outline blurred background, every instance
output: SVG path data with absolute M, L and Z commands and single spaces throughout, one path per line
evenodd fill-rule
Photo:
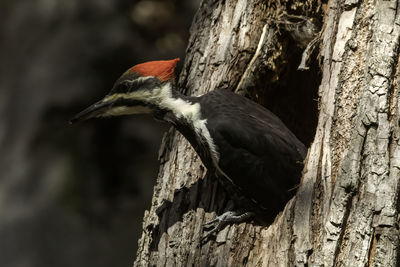
M 153 186 L 158 172 L 157 151 L 167 125 L 161 125 L 146 117 L 130 117 L 96 120 L 71 126 L 67 122 L 74 115 L 106 94 L 116 79 L 130 66 L 147 60 L 181 58 L 178 73 L 183 62 L 190 23 L 201 0 L 83 0 L 21 0 L 9 1 L 1 0 L 0 5 L 0 246 L 0 266 L 131 266 L 135 257 L 144 209 L 150 207 Z

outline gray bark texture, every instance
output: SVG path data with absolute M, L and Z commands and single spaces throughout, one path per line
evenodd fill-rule
M 257 88 L 260 82 L 270 89 L 283 82 L 281 74 L 286 65 L 297 65 L 301 62 L 290 62 L 285 54 L 293 41 L 284 35 L 278 25 L 282 14 L 294 13 L 309 16 L 320 16 L 323 26 L 319 34 L 318 57 L 320 62 L 307 71 L 320 73 L 320 79 L 314 87 L 318 89 L 318 118 L 305 163 L 302 180 L 296 194 L 271 225 L 258 225 L 252 222 L 226 226 L 216 237 L 203 244 L 199 241 L 204 234 L 202 224 L 230 207 L 229 199 L 212 175 L 207 173 L 201 162 L 186 140 L 172 128 L 165 137 L 160 152 L 161 167 L 150 210 L 146 211 L 135 266 L 395 266 L 399 264 L 398 196 L 399 192 L 400 162 L 399 34 L 400 30 L 399 1 L 338 1 L 334 0 L 323 3 L 316 1 L 284 1 L 232 0 L 221 1 L 203 0 L 195 17 L 183 69 L 178 84 L 189 94 L 198 95 L 219 87 L 245 93 L 256 101 L 261 92 Z

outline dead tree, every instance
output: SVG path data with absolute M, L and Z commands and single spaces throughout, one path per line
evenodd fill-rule
M 242 93 L 273 110 L 309 147 L 301 182 L 294 197 L 270 225 L 258 225 L 253 222 L 227 226 L 213 239 L 201 245 L 200 239 L 204 234 L 202 224 L 222 212 L 230 205 L 229 197 L 206 170 L 186 140 L 172 128 L 165 137 L 160 152 L 161 166 L 150 210 L 146 211 L 135 266 L 373 266 L 397 266 L 399 259 L 398 195 L 400 174 L 399 47 L 400 20 L 399 1 L 361 1 L 355 0 L 319 2 L 315 1 L 203 0 L 193 22 L 186 58 L 178 84 L 188 94 L 200 94 L 218 87 Z M 299 25 L 306 22 L 312 24 L 315 29 L 307 40 L 299 40 Z M 301 61 L 301 69 L 309 69 L 301 72 L 296 70 Z

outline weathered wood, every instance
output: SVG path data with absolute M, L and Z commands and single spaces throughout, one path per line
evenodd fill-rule
M 161 167 L 150 211 L 146 212 L 135 265 L 140 266 L 313 266 L 396 266 L 399 260 L 398 200 L 400 175 L 399 44 L 400 27 L 397 1 L 336 1 L 328 1 L 325 7 L 324 23 L 320 47 L 322 79 L 319 89 L 319 115 L 317 128 L 305 164 L 302 181 L 295 198 L 291 200 L 270 226 L 260 225 L 251 222 L 225 227 L 214 240 L 200 244 L 203 233 L 202 224 L 230 206 L 229 199 L 212 176 L 208 174 L 186 140 L 173 129 L 165 136 L 160 153 Z M 246 89 L 267 73 L 271 83 L 279 81 L 279 74 L 285 64 L 299 64 L 299 62 L 287 63 L 281 49 L 279 33 L 273 21 L 280 9 L 266 6 L 265 2 L 237 0 L 217 1 L 206 0 L 202 3 L 192 25 L 186 60 L 178 83 L 189 94 L 200 94 L 220 87 L 246 93 Z M 312 2 L 281 1 L 280 8 L 293 10 L 308 7 L 314 10 L 320 7 Z

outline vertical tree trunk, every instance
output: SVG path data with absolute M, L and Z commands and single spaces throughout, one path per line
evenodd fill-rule
M 223 229 L 214 240 L 201 244 L 200 239 L 204 235 L 202 224 L 229 207 L 229 199 L 211 175 L 207 174 L 199 159 L 185 139 L 173 129 L 165 136 L 160 152 L 161 167 L 150 211 L 146 211 L 135 266 L 295 266 L 364 266 L 368 265 L 397 266 L 399 248 L 398 201 L 400 170 L 399 111 L 399 39 L 400 27 L 398 1 L 330 1 L 324 5 L 317 1 L 277 1 L 267 5 L 265 1 L 230 0 L 222 1 L 204 0 L 194 20 L 186 58 L 179 84 L 189 94 L 201 94 L 219 87 L 246 93 L 256 101 L 265 102 L 261 96 L 275 96 L 274 90 L 291 83 L 284 77 L 297 77 L 291 67 L 301 63 L 291 61 L 290 52 L 294 43 L 277 26 L 283 13 L 321 17 L 323 21 L 319 53 L 321 66 L 313 65 L 308 73 L 322 72 L 322 79 L 317 82 L 309 81 L 303 89 L 309 91 L 319 86 L 319 111 L 315 134 L 306 159 L 302 180 L 296 195 L 271 225 L 257 225 L 252 222 L 229 226 Z M 295 105 L 313 94 L 306 92 L 278 111 L 296 118 L 296 122 L 309 120 Z M 271 100 L 282 104 L 297 93 L 298 85 L 282 97 Z M 295 133 L 301 135 L 305 124 L 293 126 Z

